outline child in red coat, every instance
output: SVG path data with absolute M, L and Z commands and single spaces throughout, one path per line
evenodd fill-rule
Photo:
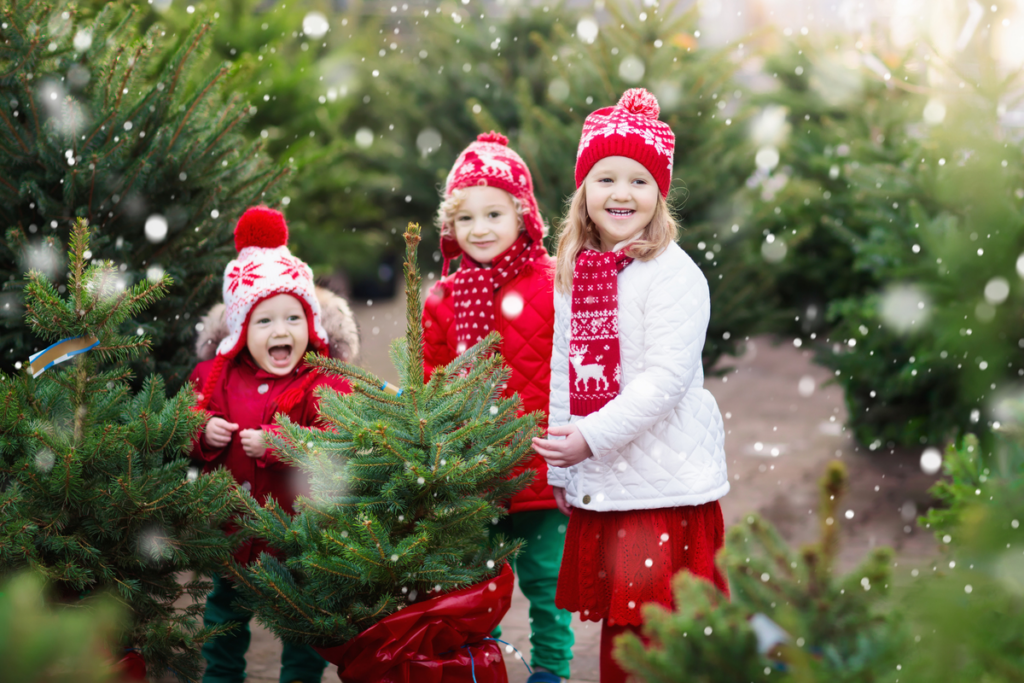
M 543 411 L 546 428 L 554 315 L 553 296 L 555 264 L 542 245 L 546 230 L 535 201 L 530 171 L 503 136 L 494 132 L 482 135 L 462 152 L 448 177 L 438 217 L 444 261 L 443 278 L 431 290 L 424 305 L 424 371 L 428 379 L 435 368 L 446 365 L 493 330 L 502 336 L 501 353 L 512 373 L 505 394 L 519 393 L 523 412 Z M 536 454 L 527 466 L 537 474 L 531 485 L 512 499 L 509 516 L 494 530 L 527 543 L 514 565 L 521 589 L 530 602 L 532 663 L 535 670 L 528 683 L 555 683 L 568 676 L 573 642 L 569 613 L 553 606 L 568 517 L 559 512 L 547 481 L 547 464 Z M 449 260 L 462 256 L 458 272 L 448 275 Z
M 262 206 L 246 210 L 234 230 L 238 258 L 226 266 L 223 290 L 224 304 L 214 307 L 201 323 L 197 351 L 202 360 L 189 378 L 199 394 L 199 406 L 211 416 L 193 443 L 192 458 L 204 462 L 204 472 L 223 466 L 261 505 L 272 496 L 288 513 L 306 481 L 298 470 L 278 457 L 264 435 L 275 430 L 275 414 L 282 413 L 303 427 L 317 424 L 318 409 L 317 387 L 326 386 L 345 394 L 351 389 L 341 378 L 318 373 L 302 360 L 308 350 L 349 360 L 358 352 L 358 338 L 348 304 L 328 291 L 315 289 L 310 268 L 287 250 L 287 229 L 282 213 Z M 235 629 L 204 644 L 203 654 L 207 662 L 203 683 L 241 683 L 245 677 L 245 655 L 250 641 L 249 613 L 235 606 L 239 596 L 229 580 L 215 575 L 214 588 L 206 601 L 206 625 L 237 624 Z M 281 682 L 319 683 L 327 663 L 306 644 L 283 643 Z M 260 539 L 250 539 L 236 552 L 235 559 L 242 564 L 256 560 L 269 547 Z

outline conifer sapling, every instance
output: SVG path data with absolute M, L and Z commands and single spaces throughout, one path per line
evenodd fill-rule
M 283 638 L 300 639 L 318 646 L 342 643 L 404 606 L 493 578 L 520 547 L 497 536 L 490 542 L 488 528 L 507 512 L 501 504 L 528 484 L 533 472 L 512 476 L 513 468 L 530 458 L 530 440 L 538 431 L 536 414 L 519 415 L 519 397 L 502 398 L 502 388 L 510 375 L 498 353 L 500 337 L 494 332 L 424 382 L 419 272 L 415 261 L 420 227 L 411 223 L 406 234 L 407 335 L 390 347 L 403 389 L 397 396 L 383 390 L 385 382 L 358 367 L 312 355 L 306 359 L 321 371 L 344 375 L 354 390 L 348 396 L 321 389 L 321 429 L 299 427 L 280 416 L 281 434 L 272 438 L 275 447 L 310 476 L 311 495 L 298 498 L 292 519 L 272 500 L 261 509 L 247 493 L 239 492 L 250 510 L 244 525 L 284 554 L 285 560 L 266 554 L 248 567 L 234 566 L 232 573 L 259 620 Z
M 184 679 L 196 679 L 201 671 L 199 647 L 218 630 L 202 628 L 198 620 L 210 583 L 197 577 L 219 568 L 234 543 L 220 529 L 235 510 L 232 478 L 225 471 L 199 477 L 189 470 L 188 449 L 203 420 L 190 387 L 167 399 L 161 377 L 147 377 L 139 394 L 130 393 L 127 363 L 147 350 L 150 342 L 142 333 L 126 335 L 118 332 L 125 320 L 139 315 L 168 289 L 168 276 L 129 287 L 112 262 L 89 263 L 89 232 L 84 220 L 78 220 L 70 235 L 68 292 L 63 297 L 40 272 L 29 272 L 26 293 L 26 323 L 47 342 L 86 335 L 100 339 L 96 348 L 50 368 L 36 378 L 24 370 L 12 376 L 0 372 L 0 570 L 4 575 L 30 566 L 46 578 L 58 599 L 73 604 L 96 592 L 112 593 L 128 610 L 129 625 L 118 643 L 141 654 L 151 674 L 169 667 Z M 173 603 L 187 594 L 196 604 L 180 609 Z M 198 576 L 179 583 L 179 573 L 191 571 Z

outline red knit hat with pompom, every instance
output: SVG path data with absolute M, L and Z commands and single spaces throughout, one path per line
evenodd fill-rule
M 515 151 L 508 147 L 508 137 L 492 131 L 480 135 L 458 157 L 447 178 L 445 188 L 445 198 L 450 197 L 455 190 L 475 186 L 489 186 L 504 190 L 520 201 L 523 208 L 523 220 L 526 233 L 536 243 L 541 243 L 547 231 L 534 196 L 532 177 L 524 161 Z M 441 248 L 445 263 L 444 271 L 447 275 L 448 261 L 463 254 L 449 225 L 442 231 Z
M 246 345 L 247 329 L 252 309 L 261 301 L 280 294 L 291 294 L 303 305 L 309 326 L 309 342 L 312 350 L 327 351 L 328 337 L 322 325 L 320 304 L 315 294 L 312 270 L 303 261 L 291 255 L 287 246 L 288 230 L 283 213 L 265 206 L 257 206 L 246 210 L 237 223 L 234 234 L 238 257 L 227 264 L 224 272 L 223 295 L 228 333 L 218 346 L 217 356 L 234 357 Z
M 601 159 L 611 156 L 625 156 L 643 165 L 653 176 L 662 195 L 667 197 L 671 183 L 675 137 L 669 125 L 657 119 L 661 109 L 655 96 L 643 88 L 636 88 L 626 91 L 615 106 L 602 108 L 590 114 L 585 120 L 578 149 L 575 173 L 576 187 L 580 186 L 592 167 Z

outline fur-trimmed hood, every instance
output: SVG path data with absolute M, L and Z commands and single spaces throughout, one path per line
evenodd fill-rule
M 348 303 L 344 298 L 325 288 L 316 287 L 316 295 L 321 307 L 322 324 L 328 336 L 331 357 L 348 362 L 354 362 L 359 353 L 360 344 L 358 327 Z M 217 346 L 228 334 L 228 327 L 225 315 L 225 307 L 223 303 L 217 303 L 200 321 L 202 327 L 197 337 L 195 351 L 201 362 L 215 358 Z

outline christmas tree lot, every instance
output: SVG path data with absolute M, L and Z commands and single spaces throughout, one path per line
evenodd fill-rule
M 0 374 L 0 572 L 5 575 L 29 567 L 45 578 L 54 600 L 70 609 L 89 604 L 92 595 L 108 594 L 125 607 L 129 618 L 106 652 L 128 673 L 155 675 L 169 668 L 180 678 L 195 681 L 201 672 L 200 645 L 219 631 L 202 627 L 198 620 L 210 583 L 200 578 L 179 582 L 181 572 L 211 573 L 225 561 L 233 544 L 221 529 L 236 508 L 232 477 L 223 471 L 199 478 L 189 469 L 188 448 L 203 419 L 189 388 L 168 399 L 161 377 L 147 377 L 139 394 L 131 393 L 128 363 L 150 348 L 146 335 L 119 333 L 126 320 L 140 315 L 170 287 L 169 276 L 125 288 L 115 265 L 105 260 L 89 264 L 90 237 L 86 223 L 80 219 L 71 231 L 67 293 L 63 297 L 40 272 L 29 272 L 26 290 L 26 319 L 34 334 L 49 342 L 60 340 L 16 375 Z M 186 595 L 198 604 L 179 609 L 173 603 Z M 48 248 L 58 248 L 52 236 Z
M 510 605 L 513 578 L 506 563 L 520 548 L 496 535 L 489 540 L 489 527 L 506 513 L 501 504 L 526 485 L 532 473 L 511 476 L 515 466 L 529 458 L 531 438 L 538 433 L 536 415 L 517 416 L 520 400 L 500 398 L 509 374 L 497 352 L 499 337 L 493 333 L 424 383 L 419 271 L 416 256 L 420 227 L 411 223 L 406 234 L 407 333 L 390 350 L 403 387 L 396 393 L 371 373 L 335 360 L 307 357 L 319 370 L 344 376 L 354 388 L 349 396 L 321 390 L 321 415 L 325 429 L 300 428 L 281 417 L 281 435 L 270 437 L 282 456 L 303 469 L 311 480 L 311 495 L 295 502 L 296 516 L 290 519 L 273 500 L 261 509 L 247 492 L 239 491 L 250 514 L 241 524 L 283 553 L 285 560 L 266 554 L 249 566 L 231 566 L 232 575 L 260 621 L 282 638 L 304 640 L 337 665 L 343 681 L 507 681 L 498 643 L 486 639 Z
M 15 363 L 42 347 L 40 338 L 22 321 L 24 272 L 34 269 L 44 272 L 59 290 L 68 286 L 62 256 L 70 240 L 69 227 L 77 216 L 99 230 L 91 244 L 92 257 L 114 261 L 126 281 L 135 282 L 167 272 L 173 278 L 166 295 L 142 316 L 125 322 L 128 330 L 141 327 L 152 337 L 155 353 L 133 358 L 137 378 L 158 372 L 173 392 L 183 384 L 193 361 L 187 349 L 195 330 L 190 311 L 205 310 L 217 300 L 222 269 L 231 256 L 232 221 L 244 208 L 266 200 L 265 194 L 287 173 L 262 153 L 262 140 L 248 141 L 242 126 L 257 110 L 237 94 L 221 95 L 232 66 L 224 63 L 204 74 L 203 62 L 210 40 L 211 23 L 198 22 L 180 37 L 156 23 L 147 27 L 130 3 L 105 3 L 90 21 L 90 6 L 78 7 L 68 2 L 27 0 L 7 3 L 0 8 L 0 231 L 0 340 L 0 368 L 10 373 Z M 48 236 L 56 237 L 57 249 L 48 248 Z

